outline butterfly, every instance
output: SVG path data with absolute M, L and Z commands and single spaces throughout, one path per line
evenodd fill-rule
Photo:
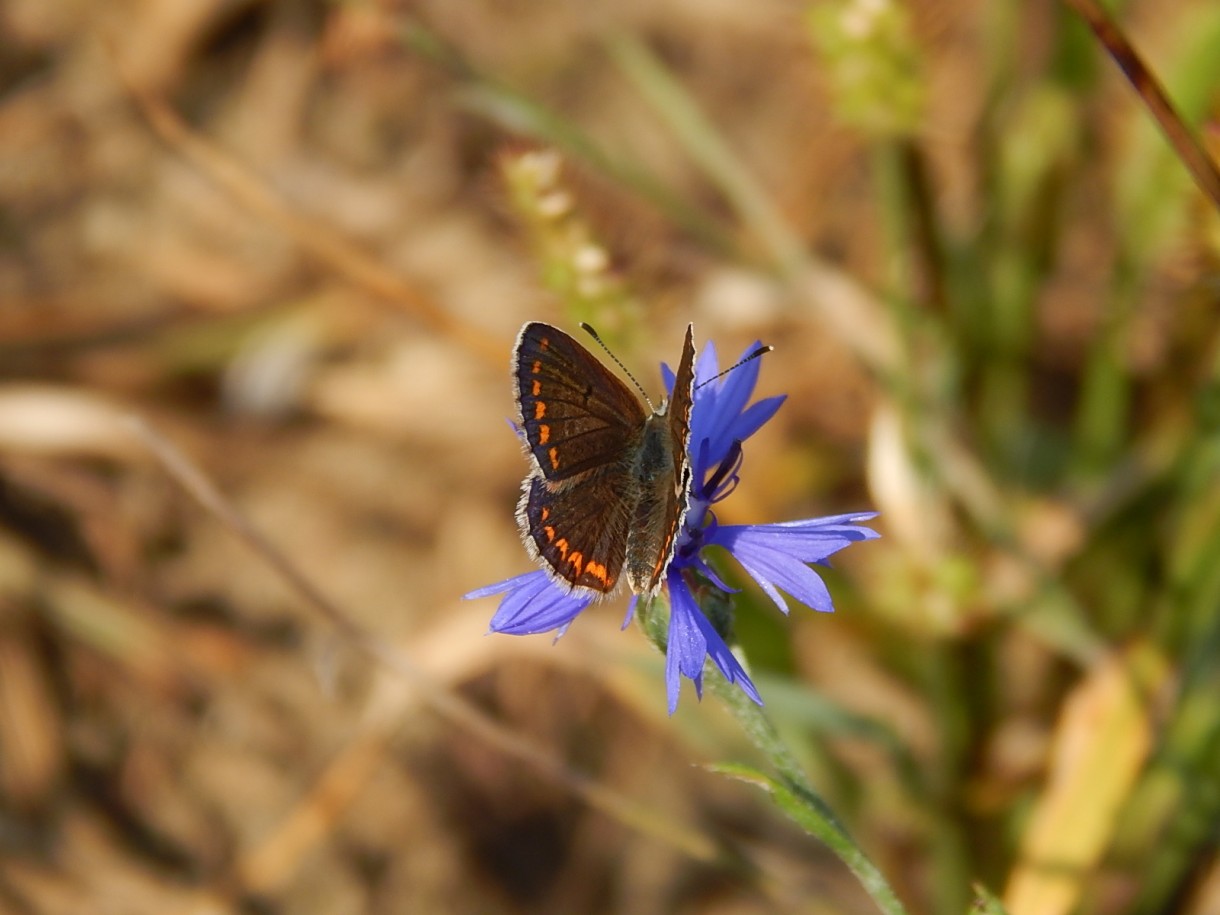
M 646 409 L 634 392 L 571 336 L 546 323 L 525 323 L 514 347 L 512 365 L 521 430 L 531 467 L 524 481 L 516 515 L 526 549 L 556 583 L 569 592 L 600 596 L 614 592 L 624 574 L 632 591 L 648 599 L 658 593 L 674 553 L 687 508 L 692 472 L 688 451 L 694 382 L 693 326 L 688 326 L 671 396 L 657 409 Z

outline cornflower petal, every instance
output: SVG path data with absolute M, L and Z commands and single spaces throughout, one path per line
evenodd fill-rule
M 742 442 L 749 438 L 771 419 L 786 400 L 788 395 L 779 395 L 763 399 L 752 404 L 739 416 L 733 420 L 727 437 L 731 440 Z
M 875 517 L 875 513 L 857 513 L 807 520 L 761 525 L 721 525 L 709 533 L 705 541 L 726 548 L 779 608 L 787 614 L 789 608 L 776 588 L 781 588 L 804 605 L 823 612 L 834 611 L 831 597 L 821 577 L 806 563 L 824 563 L 829 556 L 852 543 L 879 537 L 877 531 L 853 523 Z
M 756 360 L 746 363 L 726 376 L 712 381 L 719 369 L 714 357 L 714 350 L 709 349 L 712 355 L 710 370 L 706 377 L 709 381 L 706 395 L 710 408 L 706 407 L 701 418 L 702 431 L 710 438 L 713 431 L 723 438 L 734 419 L 740 415 L 754 390 L 760 370 L 760 363 Z
M 850 513 L 841 515 L 766 524 L 719 526 L 708 534 L 707 540 L 733 550 L 735 543 L 745 541 L 779 550 L 799 558 L 804 562 L 819 562 L 852 543 L 880 537 L 875 530 L 857 524 L 875 518 L 877 513 Z
M 776 588 L 781 588 L 806 606 L 822 612 L 833 612 L 833 604 L 829 592 L 821 578 L 806 564 L 782 551 L 738 541 L 731 554 L 783 613 L 787 614 L 790 609 Z
M 627 609 L 621 629 L 626 630 L 634 618 L 639 598 L 640 595 L 632 594 L 629 600 Z
M 505 594 L 489 625 L 489 631 L 517 635 L 535 634 L 557 629 L 565 630 L 575 617 L 591 603 L 591 597 L 570 594 L 557 587 L 544 571 L 536 570 L 466 593 L 464 599 L 475 599 L 501 593 Z
M 667 575 L 670 595 L 670 621 L 667 652 L 666 675 L 669 714 L 673 714 L 677 708 L 681 684 L 679 673 L 694 681 L 697 694 L 701 699 L 703 665 L 705 658 L 710 657 L 727 680 L 740 688 L 757 704 L 762 705 L 762 699 L 744 668 L 699 607 L 680 573 Z
M 740 589 L 732 587 L 723 581 L 713 568 L 706 563 L 701 557 L 697 556 L 692 559 L 691 564 L 704 577 L 712 584 L 721 591 L 727 594 L 740 593 Z
M 752 435 L 771 418 L 785 399 L 786 395 L 765 399 L 745 408 L 756 385 L 761 367 L 759 360 L 751 360 L 722 378 L 717 378 L 720 368 L 714 343 L 709 341 L 700 353 L 695 367 L 696 403 L 698 408 L 692 412 L 691 451 L 696 460 L 695 475 L 697 479 L 708 469 L 720 463 L 735 441 L 739 443 Z M 673 371 L 663 365 L 662 369 L 667 391 L 672 391 Z M 742 352 L 740 359 L 744 359 L 762 346 L 756 341 Z M 706 440 L 708 448 L 701 453 L 700 449 Z
M 694 681 L 697 695 L 701 698 L 703 665 L 708 653 L 706 635 L 700 621 L 706 624 L 706 619 L 695 603 L 685 584 L 675 588 L 675 578 L 671 576 L 669 580 L 670 586 L 670 618 L 666 651 L 666 680 L 669 714 L 674 714 L 678 704 L 681 685 L 680 674 Z
M 758 426 L 739 434 L 748 427 L 739 427 L 738 422 L 755 387 L 761 366 L 760 360 L 751 360 L 724 377 L 717 378 L 719 365 L 714 345 L 709 342 L 700 355 L 696 369 L 696 398 L 699 408 L 693 412 L 691 434 L 692 454 L 699 456 L 703 441 L 708 441 L 708 450 L 702 453 L 707 463 L 694 468 L 697 479 L 707 470 L 721 462 L 735 441 L 739 442 L 757 430 Z M 745 358 L 760 346 L 757 342 L 743 352 L 741 358 Z

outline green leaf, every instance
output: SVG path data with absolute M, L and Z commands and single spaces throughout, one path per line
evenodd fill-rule
M 905 910 L 888 883 L 818 796 L 804 786 L 780 781 L 752 767 L 743 764 L 727 763 L 710 766 L 710 770 L 757 787 L 767 792 L 780 810 L 810 835 L 820 840 L 849 867 L 882 911 L 890 915 L 902 915 Z

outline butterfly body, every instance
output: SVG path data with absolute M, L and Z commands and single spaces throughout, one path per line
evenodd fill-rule
M 694 370 L 693 330 L 688 327 L 671 397 L 656 411 L 648 411 L 632 390 L 571 336 L 546 324 L 531 321 L 522 328 L 513 354 L 513 373 L 524 443 L 532 465 L 524 483 L 516 517 L 527 549 L 561 588 L 598 595 L 612 593 L 624 576 L 635 593 L 651 597 L 660 589 L 684 518 L 691 473 L 688 453 Z

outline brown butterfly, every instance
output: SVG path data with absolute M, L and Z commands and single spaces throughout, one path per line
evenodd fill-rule
M 532 467 L 526 478 L 516 515 L 527 550 L 564 590 L 602 595 L 614 591 L 624 571 L 631 590 L 647 598 L 656 595 L 671 561 L 687 507 L 692 472 L 688 451 L 694 375 L 693 327 L 688 326 L 671 397 L 657 409 L 648 411 L 634 392 L 571 336 L 545 323 L 531 322 L 523 326 L 514 349 L 513 367 L 520 421 Z

